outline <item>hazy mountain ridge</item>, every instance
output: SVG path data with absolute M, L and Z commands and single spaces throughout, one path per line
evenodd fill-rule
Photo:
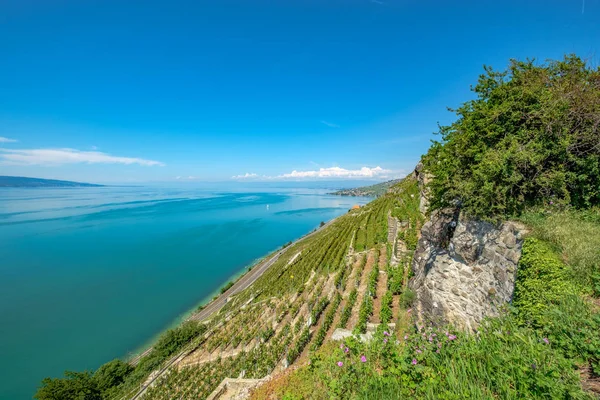
M 10 176 L 0 176 L 0 187 L 27 187 L 31 188 L 36 187 L 103 187 L 104 185 L 85 183 L 69 181 L 48 179 L 24 177 Z
M 342 196 L 363 197 L 378 197 L 384 194 L 395 184 L 399 183 L 402 179 L 396 179 L 372 185 L 354 188 L 348 189 L 342 189 L 329 194 Z

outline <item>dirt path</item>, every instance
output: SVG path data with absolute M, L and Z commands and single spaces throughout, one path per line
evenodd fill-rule
M 352 314 L 347 326 L 348 329 L 353 329 L 356 324 L 358 320 L 358 311 L 363 300 L 368 286 L 369 275 L 372 270 L 375 263 L 375 255 L 374 251 L 369 251 L 367 259 L 366 265 L 362 273 L 361 280 L 358 290 L 358 297 L 353 309 Z

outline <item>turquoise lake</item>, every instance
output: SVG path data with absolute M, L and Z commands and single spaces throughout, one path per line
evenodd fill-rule
M 48 188 L 22 189 L 0 188 L 0 365 L 0 399 L 31 399 L 41 379 L 46 376 L 59 377 L 66 370 L 91 370 L 114 358 L 124 357 L 141 349 L 216 292 L 225 283 L 259 258 L 318 227 L 319 223 L 343 214 L 354 204 L 368 202 L 367 198 L 349 198 L 327 195 L 325 190 L 292 188 L 243 191 L 220 191 L 205 189 L 155 187 Z

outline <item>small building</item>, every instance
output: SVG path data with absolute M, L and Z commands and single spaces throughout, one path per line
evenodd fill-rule
M 355 205 L 350 209 L 355 210 L 360 209 L 360 205 Z

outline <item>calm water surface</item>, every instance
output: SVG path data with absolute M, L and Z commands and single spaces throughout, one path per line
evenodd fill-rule
M 289 189 L 242 192 L 211 191 L 202 189 L 132 188 L 105 187 L 101 188 L 20 189 L 0 188 L 0 361 L 0 399 L 30 399 L 44 376 L 59 377 L 65 369 L 76 370 L 94 369 L 113 358 L 125 356 L 148 344 L 157 334 L 180 320 L 182 316 L 208 298 L 222 285 L 258 258 L 317 227 L 321 223 L 344 213 L 354 204 L 369 200 L 325 195 L 323 190 Z

